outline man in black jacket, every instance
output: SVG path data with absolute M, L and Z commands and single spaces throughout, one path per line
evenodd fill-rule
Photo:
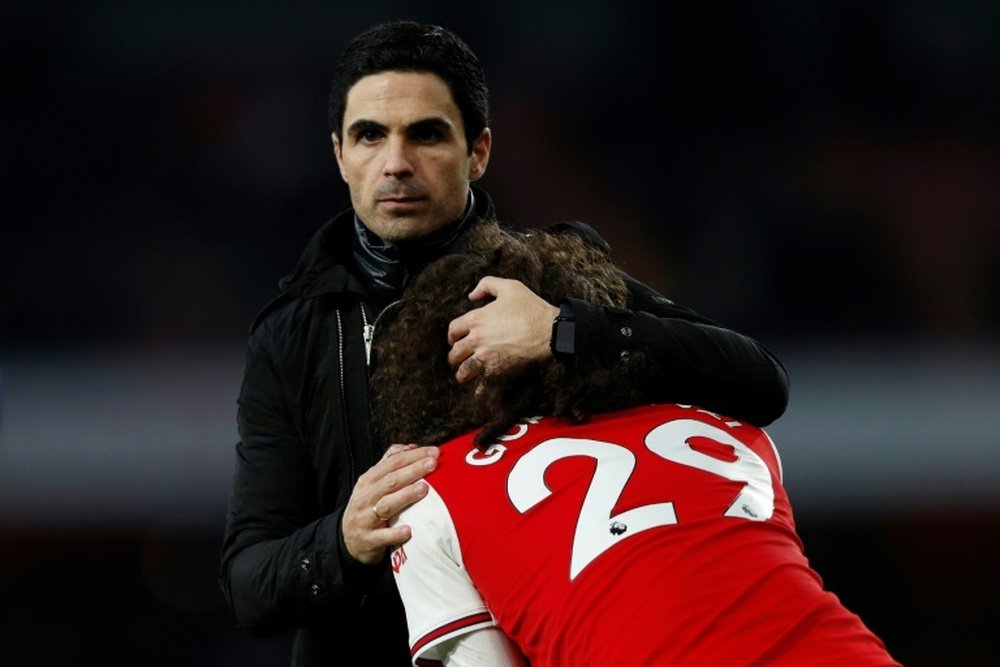
M 409 527 L 387 522 L 427 492 L 422 477 L 436 465 L 436 448 L 394 445 L 385 453 L 374 444 L 370 431 L 368 378 L 372 370 L 371 342 L 378 333 L 379 315 L 394 302 L 409 279 L 430 260 L 462 245 L 464 233 L 479 221 L 496 217 L 488 194 L 472 184 L 485 173 L 491 147 L 486 80 L 476 56 L 460 38 L 439 26 L 399 22 L 377 26 L 352 40 L 336 66 L 330 98 L 332 140 L 338 165 L 350 192 L 351 207 L 323 226 L 308 244 L 293 274 L 280 281 L 281 294 L 263 310 L 251 327 L 238 406 L 240 439 L 221 562 L 221 587 L 239 625 L 261 635 L 296 627 L 292 665 L 410 665 L 404 614 L 385 559 L 387 548 L 409 538 Z M 469 298 L 493 297 L 491 303 L 454 320 L 449 328 L 450 362 L 460 382 L 552 355 L 576 367 L 607 366 L 638 350 L 655 362 L 650 400 L 689 402 L 763 426 L 782 415 L 787 403 L 787 378 L 779 362 L 757 342 L 720 326 L 625 276 L 630 292 L 630 309 L 610 309 L 575 300 L 550 305 L 519 282 L 486 277 Z M 572 223 L 564 229 L 606 247 L 591 227 Z

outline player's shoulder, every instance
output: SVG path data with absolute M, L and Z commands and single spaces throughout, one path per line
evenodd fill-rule
M 564 429 L 562 435 L 620 442 L 632 441 L 641 442 L 654 430 L 661 430 L 669 424 L 673 432 L 696 435 L 707 430 L 714 432 L 726 432 L 741 440 L 748 441 L 767 438 L 767 434 L 759 427 L 694 405 L 671 403 L 659 403 L 638 406 L 618 411 L 595 415 L 578 427 Z

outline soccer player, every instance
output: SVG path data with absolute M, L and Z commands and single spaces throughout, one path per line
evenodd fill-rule
M 666 403 L 637 406 L 628 368 L 649 363 L 640 352 L 620 361 L 625 368 L 601 369 L 582 375 L 555 359 L 522 371 L 485 376 L 473 389 L 455 382 L 440 361 L 448 354 L 440 332 L 468 303 L 467 296 L 484 274 L 521 281 L 554 303 L 574 297 L 616 306 L 620 287 L 603 251 L 576 237 L 513 233 L 495 228 L 491 237 L 480 231 L 467 252 L 437 260 L 414 282 L 378 344 L 375 416 L 388 442 L 440 443 L 439 466 L 427 477 L 428 495 L 401 513 L 397 521 L 412 526 L 412 538 L 392 551 L 391 565 L 406 611 L 412 657 L 416 665 L 674 665 L 817 665 L 898 666 L 877 636 L 829 590 L 809 564 L 796 531 L 776 448 L 762 429 L 694 406 Z

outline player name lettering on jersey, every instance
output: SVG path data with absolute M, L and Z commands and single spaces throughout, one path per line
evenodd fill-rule
M 465 459 L 467 464 L 474 466 L 481 466 L 490 465 L 500 460 L 507 448 L 503 444 L 495 443 L 483 450 L 476 447 L 469 451 Z M 525 436 L 528 432 L 530 426 L 539 423 L 542 418 L 537 416 L 526 419 L 514 426 L 512 432 L 505 434 L 498 439 L 502 442 L 509 442 L 517 440 Z

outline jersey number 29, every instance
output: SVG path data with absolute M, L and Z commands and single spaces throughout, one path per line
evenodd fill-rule
M 596 460 L 595 471 L 580 509 L 574 536 L 570 566 L 570 580 L 574 578 L 600 554 L 629 537 L 651 528 L 677 524 L 673 502 L 667 501 L 639 506 L 617 514 L 612 513 L 636 465 L 635 455 L 624 446 L 607 442 L 581 438 L 553 438 L 540 443 L 518 460 L 507 478 L 507 494 L 518 512 L 524 513 L 552 494 L 544 482 L 545 470 L 553 463 L 567 457 L 586 456 Z M 646 435 L 644 443 L 650 451 L 663 459 L 745 483 L 723 515 L 754 521 L 765 521 L 772 516 L 774 508 L 774 491 L 769 469 L 761 457 L 725 430 L 694 419 L 677 419 L 657 426 Z M 724 461 L 692 448 L 689 441 L 695 437 L 708 438 L 733 448 L 736 460 Z

